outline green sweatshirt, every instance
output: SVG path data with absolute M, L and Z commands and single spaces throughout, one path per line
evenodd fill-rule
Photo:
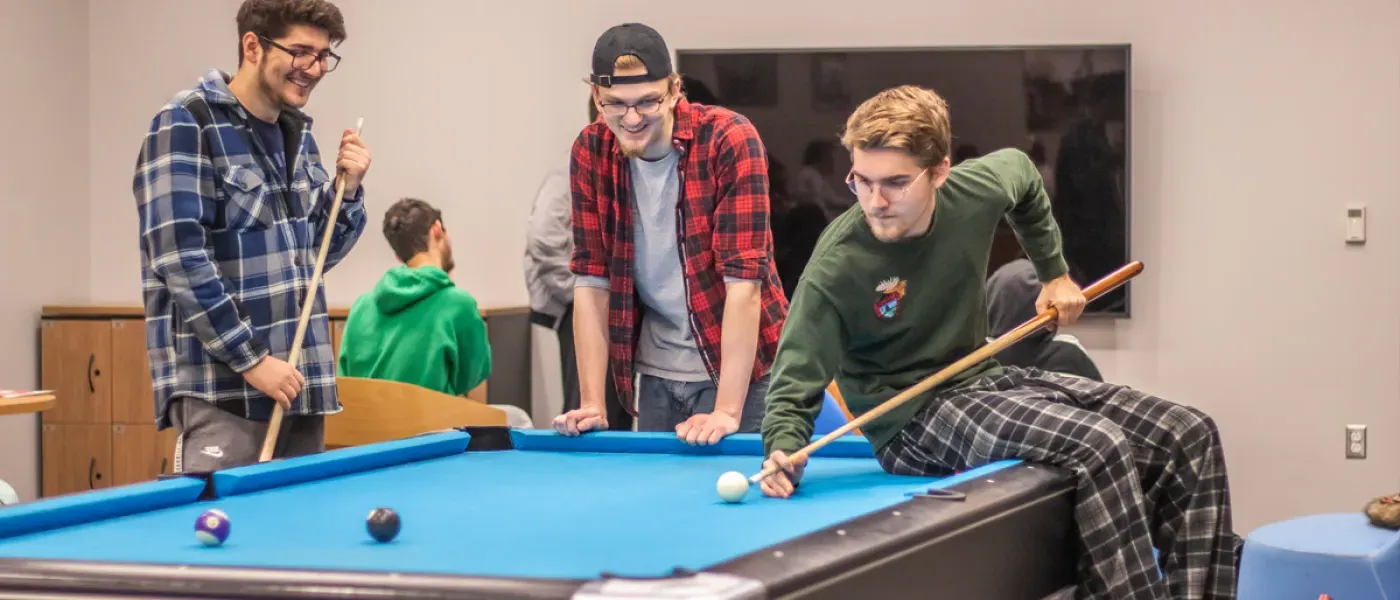
M 492 368 L 491 352 L 484 322 L 474 297 L 454 284 L 446 272 L 435 266 L 413 268 L 401 265 L 388 271 L 371 291 L 357 299 L 352 305 L 341 340 L 338 373 L 342 376 L 389 380 L 412 384 L 453 395 L 465 395 L 488 377 Z
M 998 222 L 1006 217 L 1029 256 L 1041 281 L 1047 281 L 1067 273 L 1059 231 L 1038 171 L 1025 153 L 1009 148 L 955 166 L 938 194 L 930 233 L 898 243 L 884 243 L 874 237 L 858 205 L 835 219 L 822 235 L 795 291 L 775 362 L 762 433 L 767 455 L 776 449 L 791 453 L 809 443 L 827 384 L 834 379 L 852 414 L 859 416 L 986 343 L 987 317 L 984 292 L 989 256 Z M 880 451 L 935 393 L 1001 369 L 993 359 L 970 368 L 928 393 L 908 401 L 863 427 L 862 432 Z

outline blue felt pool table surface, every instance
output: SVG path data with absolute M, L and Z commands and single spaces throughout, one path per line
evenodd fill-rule
M 433 573 L 495 577 L 594 578 L 605 572 L 626 576 L 663 576 L 678 568 L 699 570 L 908 500 L 911 493 L 958 484 L 1016 464 L 1007 460 L 946 478 L 917 478 L 884 474 L 861 437 L 838 439 L 810 462 L 799 494 L 787 501 L 764 497 L 755 484 L 742 504 L 723 503 L 714 488 L 718 475 L 731 470 L 751 475 L 760 468 L 761 447 L 755 436 L 732 436 L 714 448 L 691 448 L 665 434 L 598 433 L 571 439 L 544 431 L 514 431 L 514 450 L 464 452 L 470 436 L 462 432 L 443 433 L 229 470 L 213 476 L 214 499 L 198 499 L 205 483 L 193 478 L 172 479 L 51 499 L 0 510 L 0 558 L 55 559 L 248 567 Z M 232 524 L 230 538 L 220 547 L 204 547 L 193 535 L 197 515 L 213 507 L 227 512 Z M 395 541 L 380 544 L 367 535 L 365 519 L 375 507 L 392 507 L 402 518 L 402 530 Z

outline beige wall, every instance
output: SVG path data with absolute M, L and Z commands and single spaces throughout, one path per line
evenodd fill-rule
M 79 0 L 29 1 L 0 1 L 0 77 L 4 91 L 0 95 L 0 115 L 4 115 L 5 144 L 0 144 L 0 298 L 0 388 L 37 388 L 37 321 L 40 305 L 50 302 L 81 302 L 87 300 L 89 245 L 86 212 L 88 204 L 88 58 L 86 2 Z M 32 415 L 0 416 L 0 478 L 13 485 L 23 501 L 37 495 L 37 418 Z
M 398 196 L 417 195 L 444 206 L 458 257 L 456 279 L 488 305 L 525 303 L 520 264 L 529 201 L 546 168 L 559 164 L 584 115 L 580 100 L 592 42 L 602 28 L 625 19 L 656 25 L 676 48 L 758 48 L 1105 43 L 1133 43 L 1133 254 L 1149 267 L 1136 286 L 1134 319 L 1078 327 L 1110 377 L 1213 412 L 1224 430 L 1241 531 L 1302 512 L 1357 509 L 1372 495 L 1400 490 L 1400 286 L 1391 274 L 1396 261 L 1397 199 L 1388 172 L 1400 159 L 1400 90 L 1395 65 L 1400 56 L 1400 6 L 1386 0 L 1356 0 L 1344 10 L 1313 1 L 1147 3 L 1081 0 L 1049 3 L 889 0 L 864 2 L 711 0 L 702 10 L 669 8 L 663 4 L 526 0 L 514 3 L 344 1 L 351 34 L 341 69 L 320 86 L 310 107 L 324 148 L 361 115 L 376 159 L 368 181 L 372 222 L 361 247 L 326 280 L 332 303 L 348 304 L 394 262 L 378 231 L 381 211 Z M 20 231 L 32 242 L 3 241 L 5 272 L 28 284 L 22 294 L 1 299 L 12 358 L 1 367 L 14 378 L 32 374 L 32 314 L 39 303 L 82 294 L 87 273 L 93 301 L 138 302 L 135 221 L 129 196 L 130 166 L 145 122 L 166 98 L 211 66 L 232 67 L 234 0 L 90 2 L 90 38 L 69 35 L 82 16 L 63 17 L 59 3 L 20 0 L 20 14 L 48 24 L 47 30 L 7 18 L 5 42 L 58 38 L 90 45 L 90 63 L 70 59 L 71 45 L 45 56 L 66 59 L 20 79 L 41 88 L 6 114 L 52 113 L 52 118 L 12 118 L 9 169 L 21 164 L 20 188 L 6 187 L 6 210 L 21 221 L 53 213 L 32 201 L 67 202 L 87 188 L 90 242 L 57 224 Z M 1343 207 L 1352 201 L 1368 204 L 1370 242 L 1362 248 L 1343 245 Z M 1343 460 L 1343 425 L 1370 425 L 1370 459 Z M 37 144 L 65 154 L 63 167 L 29 152 Z M 71 142 L 87 132 L 89 165 Z M 89 129 L 75 115 L 85 97 L 92 122 Z M 550 352 L 541 352 L 537 369 L 555 369 Z M 22 453 L 33 440 L 0 443 Z M 31 173 L 62 175 L 40 185 Z

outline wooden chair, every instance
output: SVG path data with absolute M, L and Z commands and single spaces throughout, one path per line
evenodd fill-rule
M 845 416 L 848 422 L 854 419 L 845 402 L 834 380 L 829 383 L 826 391 L 831 395 L 838 405 Z M 856 435 L 862 435 L 859 428 L 855 428 L 850 431 Z
M 344 407 L 342 412 L 328 416 L 325 421 L 325 442 L 327 450 L 407 438 L 427 433 L 465 426 L 507 426 L 506 412 L 472 398 L 449 395 L 414 385 L 393 381 L 341 376 L 337 378 L 338 395 Z

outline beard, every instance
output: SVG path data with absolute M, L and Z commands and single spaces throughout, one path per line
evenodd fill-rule
M 316 84 L 316 80 L 311 80 L 310 85 L 305 88 L 304 94 L 296 94 L 288 91 L 288 87 L 298 85 L 292 81 L 292 71 L 281 75 L 265 63 L 259 71 L 258 87 L 271 104 L 281 111 L 291 109 L 299 109 L 304 106 Z
M 635 146 L 637 147 L 625 144 L 621 144 L 621 151 L 624 157 L 630 159 L 643 157 L 647 148 L 647 145 Z
M 932 224 L 920 225 L 926 215 L 931 219 L 932 206 L 930 205 L 925 212 L 882 219 L 868 213 L 864 214 L 867 224 L 871 231 L 872 235 L 882 242 L 889 243 L 899 243 L 911 240 L 927 233 Z M 915 230 L 923 226 L 922 232 Z
M 866 217 L 867 223 L 874 237 L 881 242 L 890 243 L 902 241 L 905 237 L 910 228 L 910 224 L 897 221 L 893 221 L 885 219 L 880 219 L 867 215 Z
M 626 128 L 619 123 L 615 124 L 616 128 L 613 132 L 617 139 L 622 154 L 627 158 L 643 158 L 652 145 L 659 145 L 669 127 L 667 121 L 663 119 L 658 119 L 647 124 L 644 130 L 647 134 L 644 138 L 635 141 L 626 134 Z
M 651 136 L 639 142 L 634 143 L 619 139 L 619 146 L 624 157 L 630 159 L 643 157 L 651 144 L 655 141 L 654 136 Z

